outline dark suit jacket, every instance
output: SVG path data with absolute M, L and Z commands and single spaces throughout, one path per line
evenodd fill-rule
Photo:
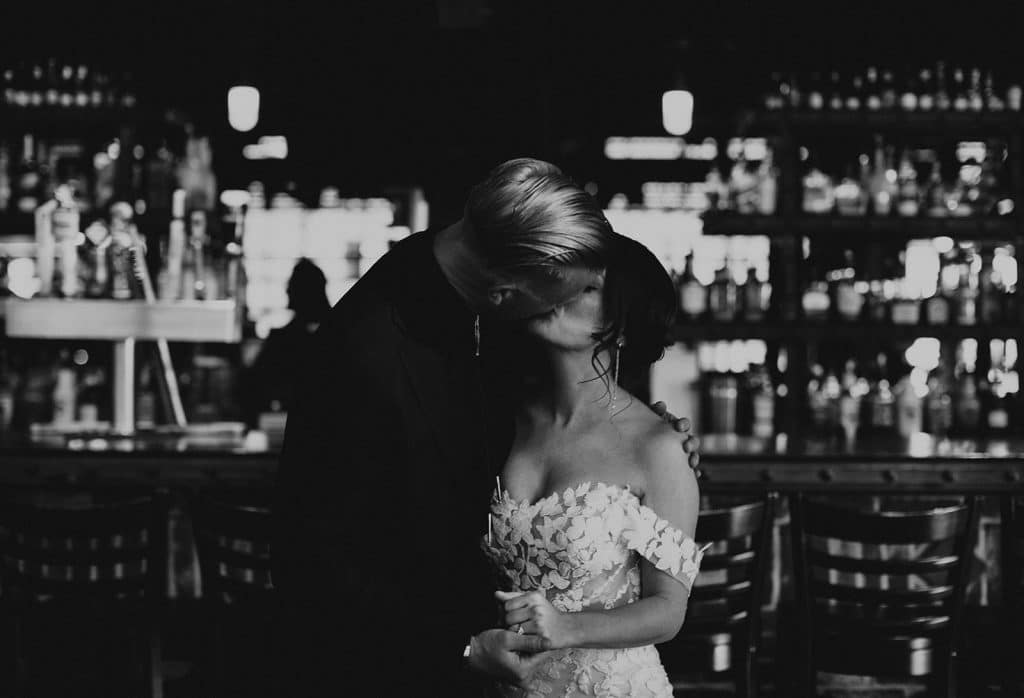
M 445 280 L 433 255 L 433 232 L 417 233 L 394 247 L 338 303 L 318 330 L 289 417 L 279 469 L 274 509 L 273 579 L 288 610 L 288 641 L 294 647 L 285 676 L 291 695 L 321 695 L 311 687 L 323 685 L 324 695 L 467 695 L 473 691 L 462 666 L 461 651 L 470 635 L 496 623 L 495 584 L 479 551 L 479 538 L 486 532 L 489 497 L 510 444 L 512 424 L 508 401 L 501 398 L 481 359 L 476 357 L 472 313 Z

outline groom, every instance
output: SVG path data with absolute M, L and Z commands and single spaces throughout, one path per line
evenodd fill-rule
M 518 683 L 529 677 L 544 646 L 539 639 L 496 628 L 495 584 L 477 547 L 486 530 L 489 499 L 513 437 L 512 403 L 505 397 L 507 367 L 496 360 L 503 327 L 549 310 L 581 293 L 595 270 L 607 267 L 614 234 L 595 201 L 552 165 L 532 158 L 504 162 L 471 191 L 462 220 L 442 230 L 417 233 L 390 250 L 335 306 L 317 332 L 288 421 L 275 495 L 272 576 L 285 608 L 286 656 L 279 693 L 290 696 L 481 695 L 483 675 Z M 697 465 L 696 443 L 685 420 L 675 421 L 692 468 Z

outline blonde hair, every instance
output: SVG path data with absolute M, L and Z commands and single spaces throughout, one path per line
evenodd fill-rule
M 512 270 L 524 268 L 546 268 L 554 272 L 564 266 L 583 266 L 598 268 L 606 266 L 612 248 L 614 233 L 597 202 L 553 164 L 532 158 L 518 158 L 501 163 L 470 191 L 465 210 L 465 218 L 489 264 L 496 270 Z

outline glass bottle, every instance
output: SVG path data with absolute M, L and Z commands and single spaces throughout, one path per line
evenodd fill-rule
M 873 214 L 877 216 L 887 216 L 891 213 L 893 202 L 893 194 L 896 183 L 895 170 L 891 169 L 887 161 L 881 136 L 875 135 L 875 148 L 872 168 L 868 186 L 868 192 Z
M 845 99 L 844 99 L 841 76 L 838 70 L 832 70 L 829 74 L 828 100 L 827 105 L 831 111 L 841 111 L 844 107 Z
M 954 399 L 954 427 L 957 433 L 962 436 L 974 436 L 978 434 L 981 418 L 981 403 L 977 383 L 973 372 L 960 360 L 956 369 L 957 381 L 956 393 Z
M 828 284 L 825 280 L 818 277 L 815 265 L 809 265 L 810 280 L 802 296 L 802 305 L 805 319 L 810 322 L 822 322 L 828 319 L 831 306 L 831 301 Z
M 918 396 L 911 382 L 910 375 L 906 374 L 898 382 L 895 389 L 897 421 L 897 431 L 903 438 L 908 438 L 914 434 L 923 431 L 923 423 L 924 411 L 922 399 Z
M 813 111 L 821 111 L 825 105 L 825 98 L 821 76 L 820 72 L 814 71 L 811 75 L 808 85 L 807 96 L 807 107 Z
M 930 70 L 924 67 L 919 73 L 919 82 L 918 109 L 923 112 L 929 112 L 933 110 L 935 106 L 935 87 L 933 83 L 933 78 Z
M 738 308 L 738 289 L 726 262 L 716 272 L 708 294 L 709 308 L 712 319 L 716 322 L 731 322 L 736 319 Z
M 773 162 L 773 154 L 772 149 L 768 148 L 757 172 L 758 189 L 757 204 L 758 213 L 765 215 L 771 215 L 775 213 L 777 197 L 777 185 L 779 173 Z
M 708 290 L 696 277 L 693 270 L 693 251 L 687 253 L 684 269 L 678 280 L 678 288 L 680 299 L 680 307 L 683 314 L 688 320 L 696 322 L 704 319 L 708 305 Z
M 969 83 L 967 95 L 968 99 L 968 109 L 973 112 L 978 113 L 983 110 L 985 102 L 983 95 L 982 74 L 979 68 L 972 68 L 970 72 Z
M 927 382 L 928 392 L 925 398 L 924 408 L 925 412 L 925 429 L 934 436 L 941 439 L 946 437 L 952 427 L 953 419 L 953 403 L 944 374 L 940 367 L 937 372 L 928 378 Z
M 864 88 L 864 107 L 870 111 L 876 111 L 880 110 L 882 105 L 881 90 L 878 71 L 875 66 L 870 66 L 866 69 Z
M 945 292 L 942 285 L 942 269 L 945 264 L 945 258 L 940 265 L 935 294 L 927 298 L 924 303 L 924 308 L 925 322 L 931 326 L 944 326 L 949 324 L 951 313 L 950 301 Z
M 769 309 L 771 288 L 768 283 L 760 280 L 757 274 L 755 267 L 751 265 L 748 269 L 746 282 L 743 286 L 743 309 L 744 319 L 749 322 L 759 322 L 764 320 Z
M 918 107 L 919 90 L 916 77 L 910 69 L 905 72 L 905 81 L 901 94 L 900 92 L 899 106 L 902 111 L 911 112 L 916 111 Z
M 843 375 L 841 381 L 841 392 L 839 400 L 839 423 L 841 431 L 847 446 L 852 446 L 856 439 L 860 423 L 860 417 L 862 409 L 861 400 L 868 390 L 865 379 L 856 376 L 856 364 L 852 359 L 846 361 Z
M 864 105 L 864 78 L 858 74 L 854 74 L 851 80 L 849 90 L 845 96 L 844 107 L 847 111 L 859 111 Z
M 954 111 L 960 112 L 964 112 L 968 110 L 970 102 L 968 97 L 966 81 L 963 69 L 959 67 L 953 68 L 952 83 L 952 107 Z
M 774 434 L 775 393 L 770 374 L 766 366 L 762 365 L 752 371 L 751 375 L 752 425 L 752 435 L 759 438 L 771 438 Z
M 920 191 L 917 181 L 917 174 L 916 169 L 911 161 L 909 151 L 905 149 L 901 156 L 899 168 L 897 173 L 899 190 L 897 205 L 897 212 L 903 217 L 914 217 L 918 215 L 920 202 Z
M 805 213 L 820 214 L 826 214 L 831 213 L 835 206 L 835 192 L 832 180 L 833 179 L 813 165 L 803 179 L 803 209 Z
M 845 216 L 863 216 L 866 208 L 866 203 L 860 182 L 854 173 L 853 165 L 847 168 L 846 174 L 835 188 L 835 205 L 839 214 Z
M 973 271 L 972 264 L 974 257 L 973 251 L 969 248 L 964 248 L 964 261 L 960 266 L 960 278 L 959 285 L 954 294 L 955 306 L 955 323 L 962 326 L 973 326 L 977 324 L 978 274 Z
M 854 261 L 854 252 L 848 248 L 844 253 L 844 266 L 835 272 L 835 303 L 837 315 L 841 321 L 854 322 L 860 319 L 865 300 L 863 295 L 857 287 L 856 278 L 856 269 Z
M 935 78 L 935 106 L 936 110 L 944 112 L 949 110 L 952 105 L 952 100 L 947 88 L 946 75 L 946 68 L 943 60 L 936 63 Z
M 896 108 L 898 103 L 898 96 L 896 86 L 894 72 L 890 69 L 883 69 L 881 76 L 881 109 L 890 111 Z
M 928 181 L 926 185 L 924 200 L 925 198 L 926 214 L 930 217 L 948 217 L 949 211 L 946 202 L 946 192 L 944 183 L 941 172 L 941 162 L 937 159 L 932 165 Z
M 986 325 L 998 324 L 1003 318 L 1003 311 L 1002 304 L 1003 294 L 999 286 L 999 276 L 993 266 L 994 254 L 991 249 L 984 249 L 981 255 L 982 266 L 978 276 L 977 316 L 981 324 Z

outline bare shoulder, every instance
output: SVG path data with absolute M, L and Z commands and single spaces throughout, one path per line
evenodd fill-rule
M 699 507 L 699 487 L 695 474 L 689 466 L 687 457 L 682 447 L 682 437 L 670 426 L 657 417 L 657 423 L 649 426 L 646 436 L 636 442 L 636 462 L 644 477 L 644 503 L 688 534 L 693 536 Z

